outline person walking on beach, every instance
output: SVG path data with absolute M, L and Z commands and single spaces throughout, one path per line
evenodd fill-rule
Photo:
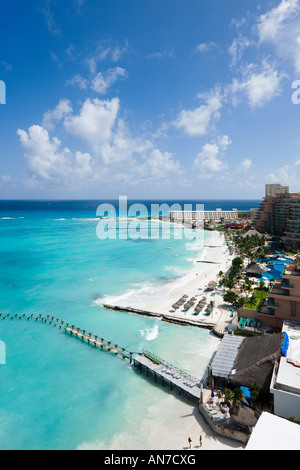
M 191 450 L 191 445 L 192 441 L 190 437 L 188 439 L 189 447 Z
M 202 436 L 200 435 L 199 440 L 199 444 L 201 448 L 202 446 Z

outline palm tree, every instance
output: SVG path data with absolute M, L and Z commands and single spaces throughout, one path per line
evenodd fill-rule
M 238 387 L 234 389 L 233 407 L 240 408 L 242 404 L 242 401 L 246 401 L 245 395 L 239 387 Z
M 225 402 L 229 404 L 230 405 L 234 397 L 234 394 L 232 390 L 228 388 L 224 387 L 221 388 L 221 392 L 225 397 Z
M 260 392 L 258 388 L 255 383 L 251 383 L 250 387 L 251 393 L 251 397 L 253 402 L 255 402 L 256 401 L 258 397 Z
M 261 280 L 259 283 L 259 287 L 261 291 L 261 299 L 263 299 L 263 294 L 265 285 L 264 281 Z

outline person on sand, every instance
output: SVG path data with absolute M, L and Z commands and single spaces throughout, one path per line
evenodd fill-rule
M 199 440 L 199 444 L 201 448 L 202 446 L 202 436 L 200 435 Z
M 191 445 L 192 441 L 190 437 L 188 439 L 189 447 L 191 450 Z

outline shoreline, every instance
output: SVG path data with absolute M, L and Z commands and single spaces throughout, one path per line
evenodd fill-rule
M 188 272 L 172 281 L 160 285 L 144 287 L 132 290 L 119 296 L 109 296 L 95 301 L 95 305 L 100 305 L 109 309 L 148 316 L 159 317 L 163 320 L 181 324 L 218 330 L 222 334 L 224 327 L 231 319 L 231 312 L 223 300 L 223 288 L 216 288 L 211 291 L 207 291 L 208 284 L 212 281 L 218 285 L 218 275 L 220 271 L 225 273 L 230 267 L 235 255 L 230 255 L 223 232 L 211 231 L 212 236 L 208 243 L 203 245 L 205 247 L 204 254 L 198 251 L 192 262 L 192 267 Z M 197 315 L 191 307 L 186 313 L 182 307 L 176 310 L 172 306 L 184 295 L 188 296 L 187 300 L 195 298 L 195 306 L 201 299 L 205 298 L 206 305 L 213 301 L 215 306 L 210 316 L 205 315 L 205 308 Z
M 103 307 L 135 314 L 157 317 L 165 321 L 214 330 L 219 326 L 221 331 L 231 319 L 231 313 L 224 304 L 222 290 L 218 288 L 210 292 L 205 290 L 211 281 L 218 282 L 218 275 L 220 271 L 226 272 L 230 268 L 232 260 L 236 256 L 230 255 L 223 232 L 210 232 L 212 236 L 205 245 L 204 254 L 198 251 L 196 256 L 193 260 L 193 267 L 189 272 L 175 280 L 153 288 L 149 297 L 149 292 L 136 292 L 130 292 L 115 298 L 117 302 L 100 301 Z M 164 432 L 159 434 L 159 438 L 151 429 L 153 436 L 153 450 L 159 448 L 163 445 L 165 449 L 188 450 L 187 438 L 192 437 L 192 450 L 240 450 L 244 448 L 243 444 L 234 440 L 215 435 L 199 411 L 197 406 L 191 404 L 175 403 L 179 401 L 174 397 L 172 401 L 172 410 L 174 408 L 173 423 L 172 428 L 165 423 L 163 424 Z M 194 307 L 185 313 L 182 309 L 174 310 L 172 306 L 183 294 L 199 299 L 206 297 L 208 303 L 212 300 L 216 303 L 212 314 L 208 317 L 204 316 L 205 309 L 199 315 L 193 315 Z M 203 436 L 203 446 L 199 446 L 199 435 Z M 187 412 L 180 414 L 184 407 Z M 179 442 L 187 444 L 182 446 Z

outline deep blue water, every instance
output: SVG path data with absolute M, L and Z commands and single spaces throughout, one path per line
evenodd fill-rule
M 99 205 L 106 204 L 110 204 L 116 208 L 116 216 L 123 216 L 127 215 L 119 211 L 119 200 L 67 201 L 38 201 L 0 201 L 0 217 L 28 217 L 32 218 L 49 217 L 55 218 L 60 216 L 69 218 L 75 215 L 79 217 L 96 217 L 96 212 Z M 200 200 L 196 201 L 186 200 L 128 200 L 128 208 L 134 204 L 143 204 L 147 209 L 150 216 L 151 210 L 151 205 L 161 205 L 166 204 L 171 207 L 174 204 L 179 204 L 183 210 L 185 205 L 191 205 L 192 210 L 196 210 L 196 205 L 204 204 L 204 210 L 215 210 L 218 208 L 225 210 L 232 210 L 232 208 L 236 208 L 241 211 L 259 207 L 259 200 Z M 163 211 L 163 215 L 167 215 L 167 211 Z

